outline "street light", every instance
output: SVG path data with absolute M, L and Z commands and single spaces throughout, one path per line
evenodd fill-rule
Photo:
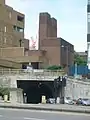
M 24 93 L 24 103 L 27 103 L 27 95 L 28 94 Z

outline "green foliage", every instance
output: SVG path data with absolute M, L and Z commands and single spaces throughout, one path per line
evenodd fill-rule
M 63 67 L 59 66 L 54 65 L 52 66 L 47 67 L 48 70 L 61 70 L 62 68 Z
M 87 62 L 81 57 L 77 54 L 75 54 L 74 57 L 74 63 L 77 63 L 77 65 L 87 65 Z
M 0 87 L 0 95 L 4 96 L 5 95 L 9 95 L 9 89 L 8 88 Z

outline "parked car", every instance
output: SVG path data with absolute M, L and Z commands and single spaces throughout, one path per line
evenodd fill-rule
M 55 104 L 55 98 L 51 98 L 47 99 L 46 103 L 53 104 Z
M 82 105 L 90 106 L 90 99 L 82 99 Z
M 64 100 L 64 103 L 67 104 L 72 104 L 70 105 L 74 104 L 74 102 L 70 97 L 66 97 Z
M 76 104 L 77 100 L 75 99 L 73 99 L 73 104 Z
M 84 98 L 79 98 L 76 103 L 78 105 L 83 105 L 90 106 L 90 99 Z

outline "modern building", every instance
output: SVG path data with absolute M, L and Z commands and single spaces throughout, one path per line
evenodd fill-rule
M 87 59 L 88 69 L 90 69 L 90 0 L 88 0 L 87 11 L 87 51 L 88 55 Z
M 56 65 L 60 65 L 66 68 L 67 67 L 70 65 L 72 65 L 74 60 L 74 46 L 60 37 L 61 38 L 57 38 L 57 20 L 48 13 L 40 13 L 39 16 L 39 49 L 37 50 L 29 50 L 29 40 L 25 39 L 24 36 L 25 19 L 25 15 L 16 11 L 12 8 L 8 6 L 5 4 L 5 0 L 0 0 L 0 15 L 2 15 L 2 17 L 0 17 L 0 58 L 4 59 L 5 60 L 14 62 L 20 64 L 21 67 L 22 65 L 22 68 L 26 68 L 29 64 L 31 64 L 33 68 L 37 69 L 42 68 L 44 68 L 48 66 Z

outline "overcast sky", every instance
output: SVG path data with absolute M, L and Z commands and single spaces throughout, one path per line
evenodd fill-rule
M 19 11 L 24 13 L 26 17 L 25 18 L 25 37 L 29 39 L 30 39 L 31 36 L 36 37 L 36 35 L 38 32 L 38 16 L 40 12 L 48 12 L 58 20 L 58 37 L 62 37 L 63 38 L 74 45 L 76 51 L 85 51 L 87 48 L 87 16 L 86 12 L 87 0 L 6 0 L 6 4 L 10 5 L 11 6 L 15 9 Z

